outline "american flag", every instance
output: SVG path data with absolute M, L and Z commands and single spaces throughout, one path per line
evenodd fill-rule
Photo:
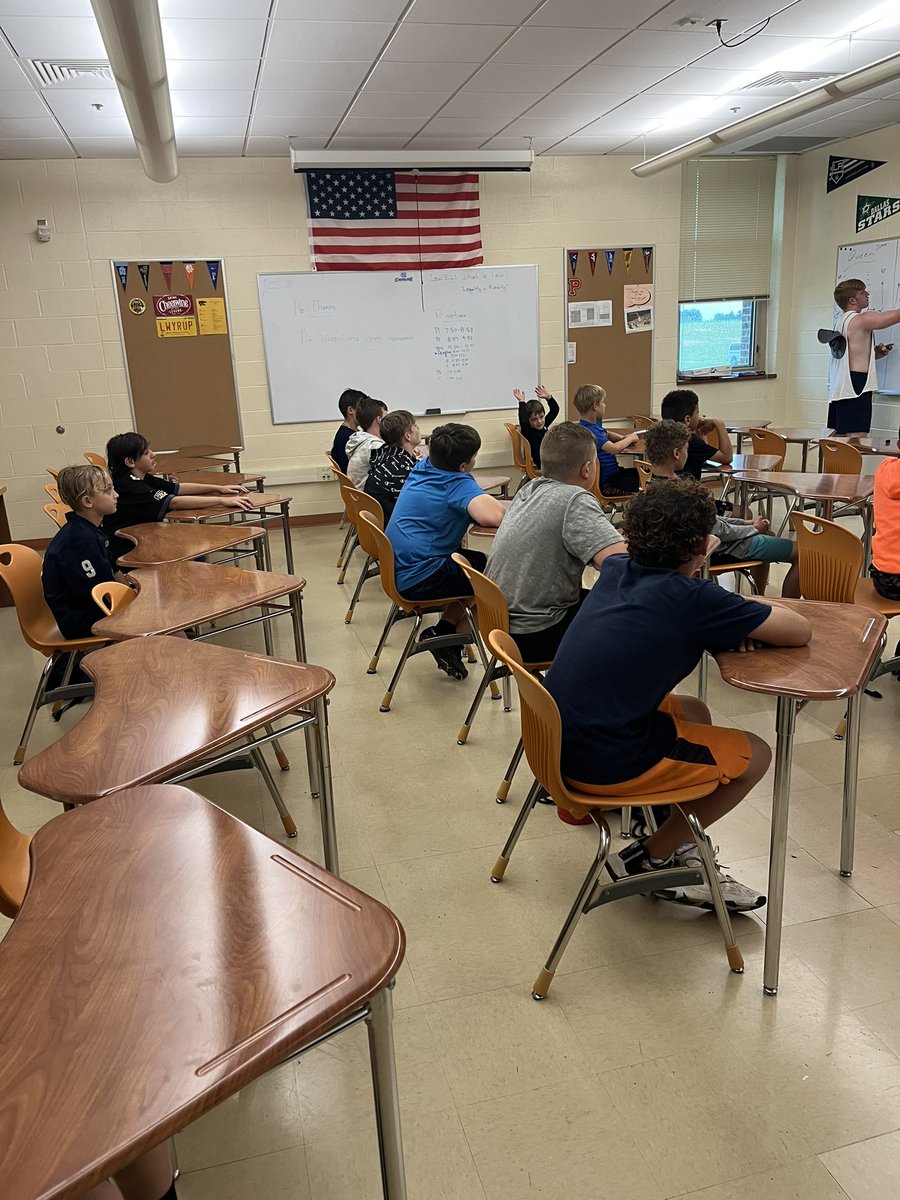
M 474 266 L 482 263 L 478 174 L 395 173 L 389 170 L 307 171 L 306 180 L 311 257 L 316 271 L 425 269 Z

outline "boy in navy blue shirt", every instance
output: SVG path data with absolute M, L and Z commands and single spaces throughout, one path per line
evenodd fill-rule
M 519 429 L 529 445 L 533 462 L 536 468 L 541 469 L 541 446 L 545 434 L 559 414 L 559 406 L 552 394 L 541 384 L 534 389 L 537 399 L 526 401 L 524 390 L 512 389 L 518 404 Z M 545 399 L 548 407 L 546 414 L 542 403 Z
M 594 436 L 597 443 L 599 467 L 599 489 L 605 496 L 619 496 L 638 492 L 640 485 L 636 468 L 619 468 L 616 456 L 633 450 L 640 438 L 640 432 L 623 435 L 609 432 L 603 428 L 602 422 L 606 407 L 606 391 L 598 385 L 584 385 L 576 391 L 572 402 L 580 417 L 580 424 L 586 427 Z
M 449 557 L 459 549 L 462 538 L 471 523 L 497 528 L 506 512 L 502 503 L 485 493 L 470 475 L 482 440 L 476 430 L 469 426 L 452 423 L 437 427 L 431 435 L 428 459 L 419 462 L 412 470 L 400 492 L 386 531 L 394 551 L 397 589 L 404 597 L 414 600 L 430 600 L 473 595 L 465 574 Z M 469 633 L 463 603 L 456 602 L 445 607 L 437 624 L 419 635 L 423 638 Z M 458 648 L 434 651 L 439 667 L 454 678 L 464 679 L 467 673 Z M 460 551 L 478 571 L 484 571 L 487 557 L 479 551 Z
M 338 404 L 343 420 L 335 434 L 330 454 L 342 472 L 347 473 L 348 457 L 346 448 L 349 438 L 357 431 L 356 406 L 359 401 L 366 398 L 366 394 L 356 389 L 349 388 L 344 390 L 339 399 Z
M 582 790 L 624 798 L 707 783 L 719 785 L 706 797 L 684 804 L 707 827 L 735 807 L 764 775 L 772 756 L 768 745 L 755 735 L 711 725 L 709 710 L 697 699 L 674 696 L 672 689 L 696 668 L 704 651 L 752 648 L 756 641 L 781 646 L 805 645 L 812 633 L 805 616 L 767 600 L 742 598 L 694 575 L 717 544 L 711 533 L 716 516 L 714 498 L 694 481 L 677 481 L 639 493 L 627 507 L 623 526 L 630 554 L 607 557 L 600 576 L 565 635 L 545 681 L 560 710 L 562 725 L 562 770 Z M 700 855 L 677 808 L 654 834 L 609 857 L 608 868 L 615 878 L 675 864 L 697 867 Z M 731 910 L 743 911 L 763 906 L 766 897 L 732 879 L 720 876 L 723 898 Z M 664 899 L 711 908 L 713 899 L 704 883 L 658 893 Z M 624 656 L 628 666 L 609 681 L 610 655 Z

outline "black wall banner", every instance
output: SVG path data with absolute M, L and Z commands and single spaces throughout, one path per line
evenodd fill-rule
M 829 193 L 859 178 L 885 164 L 885 161 L 829 156 L 827 178 L 826 192 Z

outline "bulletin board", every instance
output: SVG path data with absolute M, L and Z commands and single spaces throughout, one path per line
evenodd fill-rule
M 159 450 L 209 443 L 243 447 L 224 270 L 221 260 L 113 261 L 111 265 L 135 427 Z
M 606 416 L 650 415 L 652 388 L 652 358 L 655 317 L 654 273 L 655 246 L 605 247 L 601 246 L 564 250 L 566 327 L 567 395 L 570 404 L 576 390 L 583 384 L 600 384 L 607 392 Z

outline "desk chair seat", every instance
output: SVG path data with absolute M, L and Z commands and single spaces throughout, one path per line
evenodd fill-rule
M 16 544 L 0 545 L 0 576 L 12 595 L 22 636 L 29 646 L 45 656 L 47 660 L 38 682 L 13 762 L 17 766 L 23 762 L 38 709 L 46 705 L 91 695 L 92 689 L 88 684 L 69 685 L 79 655 L 104 645 L 103 639 L 94 637 L 68 639 L 63 636 L 44 598 L 41 582 L 41 556 L 32 548 Z M 64 657 L 66 661 L 61 683 L 51 688 L 48 683 L 54 667 Z
M 705 882 L 709 888 L 724 939 L 729 966 L 735 973 L 743 972 L 743 959 L 733 934 L 730 918 L 721 894 L 713 850 L 702 826 L 693 813 L 680 810 L 691 830 L 702 861 L 702 871 L 679 867 L 630 876 L 611 883 L 600 883 L 600 876 L 607 862 L 611 838 L 603 812 L 621 808 L 623 797 L 582 792 L 561 776 L 562 726 L 558 706 L 539 680 L 525 669 L 511 636 L 496 630 L 487 635 L 489 649 L 514 674 L 519 692 L 524 753 L 536 779 L 490 876 L 495 884 L 503 880 L 514 848 L 543 787 L 559 807 L 578 819 L 588 814 L 599 832 L 598 849 L 545 964 L 532 987 L 533 999 L 545 999 L 561 958 L 582 913 L 624 896 L 652 893 L 689 883 Z M 666 804 L 675 806 L 710 795 L 719 784 L 714 783 L 631 797 L 632 804 L 646 807 Z
M 341 486 L 349 519 L 355 530 L 355 537 L 367 555 L 363 566 L 347 612 L 344 619 L 347 624 L 351 623 L 355 607 L 365 582 L 379 574 L 377 558 L 372 552 L 373 539 L 368 533 L 368 526 L 365 531 L 360 529 L 359 514 L 364 511 L 370 514 L 378 527 L 383 530 L 385 525 L 383 509 L 379 501 L 363 491 L 352 486 Z M 343 568 L 337 582 L 342 583 L 344 572 Z
M 393 548 L 385 532 L 378 527 L 370 512 L 360 511 L 360 527 L 368 526 L 366 533 L 372 539 L 369 544 L 378 562 L 380 579 L 384 593 L 391 602 L 391 607 L 373 656 L 367 669 L 368 674 L 376 674 L 380 656 L 393 625 L 405 616 L 413 618 L 413 625 L 380 706 L 380 712 L 389 712 L 394 694 L 407 660 L 416 654 L 444 648 L 459 647 L 470 641 L 477 645 L 487 671 L 487 662 L 483 652 L 472 613 L 472 597 L 467 595 L 430 600 L 414 600 L 401 595 L 396 584 Z M 464 605 L 471 634 L 470 639 L 457 634 L 434 637 L 423 644 L 418 638 L 424 616 L 429 613 L 440 612 L 456 601 Z

